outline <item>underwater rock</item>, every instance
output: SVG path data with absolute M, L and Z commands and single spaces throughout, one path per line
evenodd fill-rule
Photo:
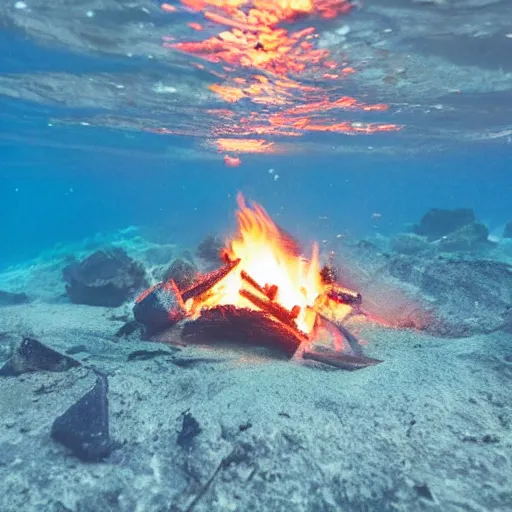
M 431 209 L 422 218 L 419 225 L 414 227 L 414 232 L 418 235 L 427 237 L 427 241 L 433 241 L 456 231 L 475 222 L 475 216 L 473 210 L 460 208 L 451 210 L 445 209 Z
M 0 290 L 0 306 L 7 306 L 23 304 L 27 303 L 30 301 L 28 296 L 24 293 L 16 293 Z
M 177 288 L 172 281 L 165 283 L 159 283 L 142 294 L 137 300 L 133 310 L 135 320 L 144 326 L 146 335 L 154 334 L 176 323 L 184 318 L 184 311 L 181 297 Z
M 200 434 L 202 430 L 198 422 L 192 415 L 189 411 L 185 411 L 181 416 L 182 420 L 182 426 L 177 438 L 177 444 L 183 448 L 188 448 L 195 437 Z
M 15 376 L 24 373 L 38 371 L 45 371 L 62 372 L 74 367 L 80 366 L 80 363 L 71 357 L 64 355 L 46 346 L 37 340 L 28 337 L 24 337 L 21 342 L 14 350 L 9 360 L 0 369 L 0 376 Z
M 196 255 L 204 260 L 209 263 L 219 263 L 222 261 L 221 256 L 221 252 L 224 247 L 223 241 L 218 237 L 214 235 L 209 235 L 199 244 L 196 250 Z
M 51 431 L 51 438 L 68 448 L 76 457 L 86 462 L 99 462 L 109 455 L 113 449 L 109 433 L 108 398 L 108 382 L 106 376 L 98 375 L 94 387 L 54 421 Z
M 101 250 L 94 253 L 81 262 L 72 264 L 64 269 L 64 278 L 67 283 L 66 290 L 69 297 L 73 303 L 109 307 L 118 307 L 133 296 L 138 290 L 148 285 L 143 267 L 131 259 L 123 249 L 114 248 L 107 250 Z
M 192 263 L 181 258 L 176 258 L 171 264 L 164 274 L 163 279 L 165 281 L 172 279 L 175 283 L 179 290 L 183 290 L 189 288 L 195 281 L 198 271 L 197 267 Z
M 438 257 L 430 260 L 409 256 L 401 255 L 389 261 L 387 268 L 389 275 L 411 285 L 411 302 L 418 302 L 417 307 L 423 321 L 415 327 L 435 335 L 446 337 L 461 337 L 481 333 L 488 333 L 505 328 L 508 311 L 512 308 L 512 266 L 502 262 L 478 259 L 459 259 Z
M 509 221 L 505 226 L 503 233 L 503 238 L 512 238 L 512 221 Z
M 488 240 L 489 232 L 485 225 L 477 223 L 473 223 L 465 226 L 452 233 L 442 237 L 439 241 L 438 246 L 439 250 L 446 252 L 469 251 L 485 247 L 489 248 L 496 244 Z
M 425 251 L 429 249 L 428 243 L 425 237 L 412 233 L 400 233 L 391 240 L 391 249 L 395 252 L 408 255 L 417 254 Z
M 447 336 L 466 336 L 478 333 L 488 333 L 503 328 L 507 314 L 512 304 L 512 266 L 500 262 L 484 260 L 466 261 L 462 260 L 432 261 L 425 266 L 417 283 L 423 291 L 435 299 L 435 303 L 432 322 L 428 325 L 426 330 L 432 333 Z

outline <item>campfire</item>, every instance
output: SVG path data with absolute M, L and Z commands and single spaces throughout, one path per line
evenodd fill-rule
M 197 278 L 190 288 L 180 290 L 173 281 L 159 283 L 142 294 L 136 301 L 134 312 L 135 320 L 144 325 L 147 337 L 181 324 L 181 337 L 185 342 L 234 341 L 242 344 L 263 345 L 280 351 L 290 356 L 296 356 L 343 368 L 358 368 L 381 362 L 363 356 L 358 340 L 343 325 L 344 321 L 355 314 L 364 314 L 361 308 L 362 299 L 360 294 L 338 284 L 332 260 L 321 268 L 318 245 L 313 245 L 309 259 L 304 256 L 298 243 L 274 222 L 259 204 L 247 205 L 243 196 L 239 193 L 237 214 L 238 228 L 237 235 L 227 242 L 220 255 L 221 266 L 216 270 Z M 319 344 L 324 346 L 323 350 L 314 349 Z

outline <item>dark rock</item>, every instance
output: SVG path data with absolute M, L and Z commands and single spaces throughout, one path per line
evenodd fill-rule
M 455 209 L 451 210 L 445 209 L 431 209 L 422 218 L 419 225 L 414 228 L 415 234 L 427 237 L 428 242 L 438 239 L 466 226 L 475 222 L 475 216 L 473 210 L 469 209 Z
M 184 448 L 189 447 L 192 441 L 196 436 L 200 434 L 202 430 L 198 422 L 192 415 L 189 411 L 185 411 L 181 416 L 182 420 L 182 424 L 180 432 L 178 433 L 177 442 L 180 446 Z
M 503 234 L 503 238 L 512 238 L 512 221 L 509 221 L 505 226 Z
M 430 501 L 434 501 L 434 498 L 427 484 L 420 484 L 414 486 L 415 491 L 417 492 L 419 496 L 425 499 Z
M 148 286 L 142 266 L 131 259 L 124 250 L 117 248 L 95 252 L 80 263 L 73 263 L 64 269 L 64 278 L 67 283 L 66 290 L 73 303 L 109 307 L 118 307 L 133 296 L 140 289 Z
M 198 273 L 198 269 L 193 263 L 181 258 L 176 258 L 171 264 L 163 276 L 163 280 L 166 282 L 172 279 L 175 283 L 179 290 L 183 290 L 189 288 L 195 281 Z
M 401 233 L 394 237 L 391 241 L 391 249 L 395 252 L 402 254 L 412 255 L 420 253 L 425 251 L 429 249 L 428 243 L 425 237 L 420 236 L 413 233 Z
M 201 242 L 197 248 L 196 255 L 201 258 L 210 263 L 222 263 L 221 253 L 224 247 L 223 241 L 218 237 L 214 235 L 209 235 Z
M 74 367 L 81 366 L 79 362 L 72 358 L 62 354 L 44 345 L 37 340 L 31 338 L 25 337 L 15 349 L 11 357 L 0 370 L 0 376 L 15 376 L 24 373 L 36 371 L 47 371 L 62 372 Z
M 142 295 L 137 301 L 133 309 L 135 320 L 144 326 L 147 335 L 154 334 L 176 323 L 184 318 L 184 310 L 180 294 L 176 287 L 172 282 L 159 283 Z
M 489 232 L 485 225 L 477 223 L 473 223 L 465 226 L 452 233 L 442 237 L 439 241 L 438 248 L 442 251 L 446 252 L 469 251 L 481 248 L 485 246 L 490 247 L 494 245 L 493 243 L 488 240 Z
M 99 462 L 109 455 L 113 449 L 109 434 L 108 399 L 108 382 L 106 376 L 98 375 L 94 387 L 55 420 L 52 426 L 51 435 L 53 439 L 66 447 L 78 458 L 86 462 Z
M 0 306 L 7 306 L 24 304 L 30 301 L 29 297 L 24 293 L 16 293 L 0 290 Z

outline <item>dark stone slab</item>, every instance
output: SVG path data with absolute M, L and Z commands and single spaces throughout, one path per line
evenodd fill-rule
M 63 275 L 66 282 L 66 292 L 73 303 L 109 307 L 118 307 L 131 298 L 141 289 L 148 286 L 142 266 L 130 258 L 124 250 L 117 248 L 107 250 L 97 251 L 82 261 L 73 263 L 64 269 Z
M 81 366 L 79 362 L 69 356 L 62 354 L 32 338 L 24 337 L 21 342 L 14 350 L 10 358 L 0 369 L 0 376 L 15 376 L 24 373 L 38 371 L 45 371 L 62 372 L 74 367 Z
M 108 382 L 106 376 L 98 375 L 95 386 L 53 422 L 50 436 L 57 442 L 69 449 L 76 457 L 85 462 L 98 462 L 104 459 L 111 453 L 113 445 L 110 439 L 109 430 L 108 395 Z

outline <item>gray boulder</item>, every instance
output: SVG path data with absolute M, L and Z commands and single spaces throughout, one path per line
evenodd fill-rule
M 97 251 L 82 261 L 73 263 L 64 269 L 63 274 L 66 284 L 66 292 L 73 303 L 109 307 L 118 307 L 128 300 L 133 298 L 138 291 L 149 286 L 145 276 L 145 272 L 142 266 L 130 258 L 124 250 L 119 248 Z

